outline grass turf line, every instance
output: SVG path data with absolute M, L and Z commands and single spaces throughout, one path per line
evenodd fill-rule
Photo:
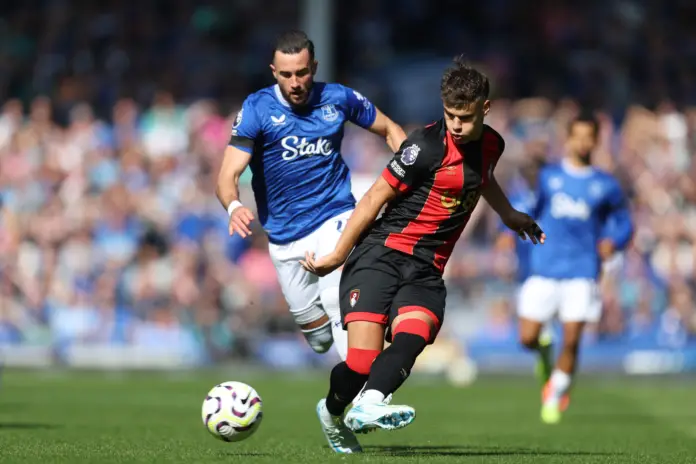
M 356 461 L 382 463 L 457 463 L 677 463 L 695 462 L 696 391 L 689 382 L 626 379 L 606 381 L 582 377 L 573 395 L 573 403 L 560 426 L 547 426 L 539 423 L 538 387 L 532 378 L 483 378 L 468 389 L 456 389 L 436 380 L 430 382 L 416 375 L 397 395 L 394 401 L 415 406 L 418 416 L 413 425 L 396 432 L 378 432 L 360 438 L 367 452 L 359 457 L 334 456 L 323 439 L 314 412 L 316 401 L 328 389 L 325 375 L 289 376 L 278 374 L 255 374 L 243 375 L 204 373 L 193 375 L 140 374 L 108 375 L 96 373 L 67 373 L 59 375 L 11 370 L 5 371 L 0 394 L 0 462 L 78 463 L 83 462 L 115 463 L 136 462 L 191 463 L 195 462 L 314 463 Z M 264 400 L 264 419 L 258 432 L 246 442 L 230 444 L 217 441 L 208 435 L 200 420 L 200 408 L 206 391 L 217 383 L 227 380 L 245 381 L 258 390 Z

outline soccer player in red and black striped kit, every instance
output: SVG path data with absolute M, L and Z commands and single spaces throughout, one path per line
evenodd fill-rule
M 434 339 L 444 319 L 446 291 L 442 274 L 454 246 L 482 195 L 510 229 L 535 243 L 543 243 L 545 236 L 532 218 L 512 208 L 492 173 L 504 149 L 504 140 L 495 130 L 483 123 L 490 108 L 488 78 L 459 57 L 444 74 L 441 83 L 444 118 L 410 134 L 381 175 L 357 206 L 333 252 L 318 259 L 308 253 L 303 265 L 316 275 L 324 275 L 345 264 L 340 285 L 342 321 L 348 332 L 348 353 L 346 361 L 336 365 L 331 374 L 329 394 L 316 407 L 324 433 L 334 451 L 348 453 L 362 450 L 352 432 L 365 432 L 375 428 L 396 429 L 408 425 L 415 417 L 415 410 L 408 406 L 389 405 L 385 400 L 406 380 L 417 357 Z M 344 410 L 364 386 L 363 391 L 343 419 Z M 375 220 L 385 203 L 387 207 L 380 220 Z M 392 344 L 382 352 L 385 337 Z

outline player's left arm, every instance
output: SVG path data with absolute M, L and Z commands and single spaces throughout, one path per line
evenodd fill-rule
M 631 241 L 634 230 L 634 226 L 629 207 L 626 197 L 618 182 L 613 178 L 610 187 L 607 191 L 606 202 L 606 212 L 602 226 L 602 234 L 599 246 L 599 251 L 603 259 L 607 259 L 617 251 L 625 249 Z
M 499 216 L 505 225 L 510 229 L 514 231 L 523 239 L 529 238 L 535 244 L 540 243 L 544 243 L 546 237 L 535 221 L 532 217 L 513 208 L 492 172 L 486 183 L 482 189 L 482 194 L 487 202 Z
M 406 137 L 406 135 L 402 127 L 390 119 L 382 112 L 368 99 L 358 92 L 350 88 L 344 87 L 349 120 L 357 125 L 385 138 L 387 144 L 395 154 L 398 151 Z

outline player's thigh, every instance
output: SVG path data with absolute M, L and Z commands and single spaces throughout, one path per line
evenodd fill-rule
M 324 256 L 332 252 L 335 248 L 349 218 L 352 213 L 352 210 L 342 213 L 327 221 L 316 231 L 311 236 L 314 246 L 313 250 L 315 251 L 317 258 Z M 327 289 L 339 287 L 342 269 L 340 268 L 335 271 L 319 279 L 319 287 L 322 292 Z
M 395 264 L 388 259 L 388 250 L 382 246 L 361 244 L 350 255 L 344 267 L 340 283 L 340 307 L 344 328 L 348 328 L 350 334 L 349 324 L 358 321 L 377 323 L 383 326 L 387 324 L 389 317 L 389 310 L 400 284 L 400 276 Z
M 531 276 L 523 284 L 518 293 L 517 309 L 518 317 L 529 320 L 544 323 L 552 319 L 559 307 L 559 294 L 560 282 L 558 281 L 537 276 Z
M 276 271 L 281 289 L 297 324 L 306 324 L 319 319 L 325 315 L 319 303 L 320 295 L 319 280 L 317 276 L 305 270 L 300 264 L 300 260 L 304 258 L 304 251 L 308 245 L 308 240 L 302 239 L 291 244 L 281 245 L 269 244 L 269 252 Z
M 563 322 L 588 322 L 593 323 L 599 321 L 601 314 L 602 305 L 599 287 L 594 279 L 572 279 L 563 282 L 561 289 L 561 298 L 559 314 L 559 319 Z
M 423 334 L 428 343 L 433 343 L 441 327 L 445 317 L 446 289 L 444 283 L 441 278 L 424 283 L 406 283 L 398 291 L 391 308 L 391 323 L 387 340 L 391 340 L 391 334 L 398 330 L 399 324 L 408 319 L 414 318 L 426 322 L 430 329 L 429 334 Z
M 349 349 L 367 350 L 376 351 L 382 351 L 384 344 L 385 325 L 380 323 L 360 320 L 355 320 L 347 324 L 347 345 Z

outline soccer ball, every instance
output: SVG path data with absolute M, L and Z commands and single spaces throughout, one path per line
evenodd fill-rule
M 256 391 L 250 386 L 241 382 L 229 381 L 217 385 L 210 390 L 203 403 L 202 412 L 203 423 L 211 434 L 218 439 L 228 442 L 236 442 L 244 440 L 252 435 L 258 428 L 262 419 L 262 400 Z

